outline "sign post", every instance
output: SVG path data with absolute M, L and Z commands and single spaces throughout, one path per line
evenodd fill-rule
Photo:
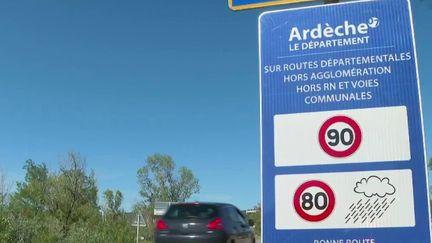
M 316 1 L 314 0 L 228 0 L 229 8 L 236 11 L 239 10 L 243 10 L 271 6 L 288 4 L 305 2 Z M 329 1 L 333 1 L 335 0 L 331 0 Z
M 259 21 L 261 112 L 261 136 L 263 243 L 281 243 L 285 242 L 306 243 L 430 243 L 431 239 L 426 157 L 420 91 L 410 4 L 408 0 L 359 1 L 268 12 L 261 15 Z

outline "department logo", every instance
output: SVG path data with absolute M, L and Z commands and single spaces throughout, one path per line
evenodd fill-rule
M 369 27 L 372 28 L 377 28 L 380 24 L 380 22 L 378 18 L 376 17 L 371 17 L 368 22 Z

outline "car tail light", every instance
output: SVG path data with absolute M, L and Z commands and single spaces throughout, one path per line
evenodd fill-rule
M 161 219 L 159 219 L 158 221 L 157 219 L 156 225 L 156 229 L 159 230 L 167 230 L 168 228 L 167 224 Z
M 217 218 L 215 219 L 208 224 L 207 226 L 209 230 L 223 230 L 223 226 L 221 218 Z

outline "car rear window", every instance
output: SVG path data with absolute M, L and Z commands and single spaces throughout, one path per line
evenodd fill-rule
M 164 218 L 169 219 L 189 219 L 193 218 L 200 219 L 208 219 L 216 217 L 217 211 L 216 207 L 211 205 L 195 204 L 179 204 L 177 205 L 172 205 L 168 210 L 164 217 Z

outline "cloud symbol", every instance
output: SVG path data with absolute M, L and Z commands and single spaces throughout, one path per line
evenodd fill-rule
M 361 179 L 360 181 L 356 183 L 356 187 L 354 189 L 355 192 L 360 194 L 364 194 L 364 196 L 369 197 L 377 196 L 382 198 L 388 195 L 393 195 L 396 191 L 395 187 L 391 184 L 389 178 L 384 178 L 382 179 L 376 176 L 370 176 L 370 177 L 366 179 L 366 178 Z

